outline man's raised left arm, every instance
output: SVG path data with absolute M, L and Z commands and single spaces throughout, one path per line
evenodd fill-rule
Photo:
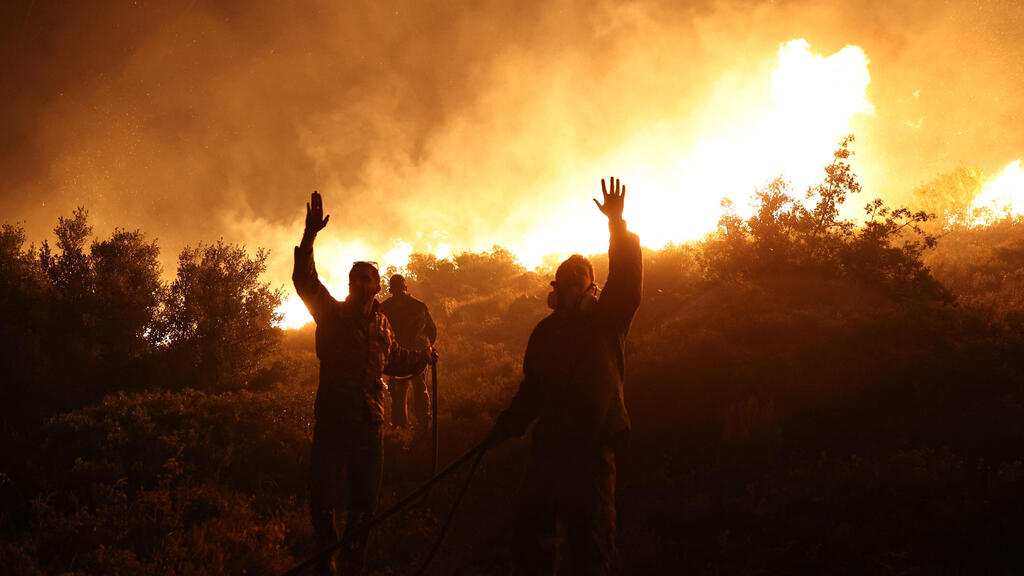
M 611 178 L 608 186 L 602 178 L 603 204 L 593 200 L 600 210 L 608 219 L 610 237 L 609 250 L 609 271 L 607 283 L 600 296 L 599 306 L 606 314 L 615 319 L 623 330 L 627 330 L 635 313 L 641 302 L 643 290 L 643 266 L 642 253 L 638 236 L 627 229 L 626 221 L 622 218 L 626 188 L 618 179 Z
M 313 246 L 317 233 L 325 227 L 329 220 L 329 215 L 324 218 L 323 211 L 322 198 L 318 192 L 314 191 L 311 197 L 311 202 L 306 205 L 307 210 L 306 221 L 301 241 L 294 251 L 294 264 L 292 278 L 296 291 L 315 320 L 319 322 L 322 315 L 329 305 L 334 301 L 326 287 L 319 280 L 315 265 L 313 254 Z

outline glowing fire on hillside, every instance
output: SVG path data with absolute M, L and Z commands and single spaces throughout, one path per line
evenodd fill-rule
M 963 216 L 946 215 L 951 224 L 972 227 L 988 226 L 996 222 L 1007 218 L 1024 216 L 1024 171 L 1021 167 L 1021 158 L 1011 162 L 998 174 L 989 179 L 983 186 L 980 192 L 972 201 Z
M 673 121 L 639 134 L 603 157 L 591 159 L 590 164 L 611 167 L 633 193 L 628 196 L 626 217 L 646 245 L 659 247 L 668 243 L 698 238 L 715 229 L 721 213 L 721 198 L 729 198 L 741 216 L 747 211 L 754 188 L 781 174 L 799 191 L 820 180 L 837 142 L 849 132 L 853 116 L 874 114 L 874 106 L 867 100 L 868 60 L 862 49 L 851 45 L 829 56 L 815 55 L 806 41 L 797 38 L 780 46 L 775 65 L 756 77 L 730 82 L 708 100 L 704 136 L 688 153 L 680 154 L 674 142 L 679 136 L 670 129 Z M 591 166 L 567 166 L 562 179 L 549 183 L 546 197 L 560 200 L 538 216 L 539 225 L 523 234 L 521 241 L 507 246 L 527 268 L 541 267 L 546 257 L 577 253 L 590 254 L 606 251 L 607 234 L 596 211 L 587 218 L 587 195 L 595 195 L 593 189 L 584 190 L 574 179 Z M 318 258 L 341 265 L 372 253 L 361 246 L 327 239 L 317 247 Z M 402 270 L 418 245 L 399 237 L 391 250 L 381 255 L 381 271 L 390 266 Z M 283 328 L 298 328 L 311 320 L 302 303 L 293 294 L 281 308 Z M 451 246 L 440 243 L 434 253 L 443 258 L 451 254 Z M 347 294 L 346 286 L 328 286 L 337 299 Z

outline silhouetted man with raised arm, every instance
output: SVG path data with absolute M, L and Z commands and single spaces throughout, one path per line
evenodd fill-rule
M 519 574 L 553 574 L 557 568 L 558 526 L 563 526 L 576 574 L 607 574 L 615 571 L 615 448 L 622 445 L 630 429 L 630 420 L 623 401 L 624 345 L 634 313 L 640 304 L 642 292 L 642 259 L 638 236 L 628 231 L 622 216 L 626 188 L 612 177 L 607 188 L 602 179 L 604 204 L 594 201 L 610 222 L 609 273 L 606 287 L 598 297 L 592 264 L 581 255 L 573 255 L 559 266 L 548 303 L 555 311 L 540 322 L 532 332 L 524 357 L 524 378 L 508 409 L 501 414 L 489 440 L 492 446 L 512 436 L 522 436 L 533 421 L 531 456 L 519 500 L 515 558 Z
M 335 300 L 318 278 L 313 258 L 313 244 L 317 233 L 327 225 L 329 217 L 324 217 L 321 195 L 313 192 L 300 245 L 296 247 L 293 280 L 296 290 L 316 322 L 316 350 L 320 363 L 320 380 L 314 408 L 315 422 L 311 457 L 310 494 L 311 517 L 318 548 L 325 548 L 336 543 L 334 472 L 345 471 L 347 511 L 346 535 L 372 516 L 377 502 L 382 473 L 382 449 L 381 426 L 383 419 L 384 393 L 383 374 L 406 375 L 420 372 L 428 362 L 437 361 L 433 350 L 411 351 L 399 345 L 375 297 L 380 290 L 379 274 L 375 264 L 368 262 L 355 262 L 349 273 L 349 296 L 343 301 Z M 357 574 L 362 571 L 368 534 L 364 534 L 339 552 L 338 564 L 344 574 Z M 327 560 L 317 566 L 318 574 L 332 574 L 331 561 Z
M 403 275 L 393 274 L 389 281 L 390 298 L 381 303 L 381 309 L 388 319 L 400 345 L 413 350 L 425 350 L 433 347 L 437 337 L 436 326 L 425 303 L 409 295 L 406 281 Z M 425 370 L 411 377 L 392 377 L 387 381 L 392 403 L 392 426 L 403 427 L 408 425 L 407 397 L 411 391 L 413 398 L 413 410 L 420 432 L 424 431 L 428 428 L 429 404 L 426 374 Z

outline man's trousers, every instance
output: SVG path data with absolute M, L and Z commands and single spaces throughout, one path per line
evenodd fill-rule
M 321 550 L 338 542 L 334 516 L 347 508 L 345 535 L 353 534 L 360 524 L 370 519 L 375 510 L 382 480 L 382 441 L 380 424 L 376 422 L 341 422 L 319 417 L 314 429 L 311 459 L 310 488 L 310 511 L 317 547 Z M 364 533 L 339 551 L 337 558 L 339 571 L 348 574 L 360 574 L 364 561 L 368 533 Z M 318 567 L 321 574 L 330 574 L 330 561 Z
M 412 411 L 419 427 L 425 431 L 429 426 L 429 410 L 430 400 L 427 385 L 429 367 L 418 375 L 410 378 L 389 378 L 388 387 L 391 397 L 391 422 L 394 427 L 404 427 L 409 426 L 408 413 L 408 397 L 411 392 L 412 400 Z

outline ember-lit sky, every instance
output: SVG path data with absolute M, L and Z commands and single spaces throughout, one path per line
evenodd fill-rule
M 273 2 L 193 0 L 67 2 L 10 0 L 0 6 L 3 78 L 0 91 L 0 221 L 24 223 L 31 242 L 47 238 L 58 217 L 84 204 L 100 236 L 117 226 L 141 230 L 158 239 L 167 273 L 184 245 L 223 239 L 271 249 L 271 282 L 285 286 L 306 200 L 313 189 L 322 191 L 331 220 L 323 246 L 333 249 L 336 284 L 353 258 L 380 259 L 402 239 L 409 249 L 484 249 L 496 244 L 519 246 L 539 226 L 549 227 L 540 245 L 557 245 L 559 221 L 575 220 L 564 236 L 578 235 L 579 226 L 601 234 L 601 219 L 588 200 L 599 191 L 598 178 L 611 174 L 631 176 L 630 197 L 641 198 L 650 179 L 640 158 L 680 158 L 679 171 L 702 156 L 694 151 L 724 131 L 726 151 L 767 91 L 782 44 L 803 38 L 812 54 L 827 57 L 852 44 L 864 52 L 870 78 L 863 95 L 873 108 L 849 117 L 867 195 L 902 200 L 914 186 L 962 164 L 994 173 L 1024 153 L 1024 8 L 1015 2 L 658 2 L 528 1 L 445 3 L 413 2 Z M 672 219 L 712 191 L 663 189 L 648 195 L 644 209 Z M 721 171 L 741 173 L 749 148 Z M 675 238 L 701 233 L 682 229 Z

